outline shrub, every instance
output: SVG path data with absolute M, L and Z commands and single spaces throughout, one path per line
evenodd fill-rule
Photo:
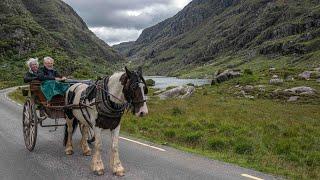
M 226 148 L 227 144 L 225 141 L 225 140 L 218 138 L 211 138 L 206 142 L 208 143 L 206 143 L 209 149 L 218 151 L 223 150 Z
M 253 75 L 253 73 L 251 69 L 245 69 L 244 72 L 244 74 L 249 75 Z
M 147 79 L 146 82 L 147 86 L 154 86 L 155 85 L 155 81 L 151 79 Z
M 248 142 L 249 140 L 244 139 L 240 139 L 240 141 L 239 139 L 237 143 L 236 141 L 235 148 L 235 152 L 238 154 L 252 154 L 254 150 L 254 149 L 253 145 L 249 142 Z
M 202 136 L 203 135 L 199 132 L 190 132 L 184 135 L 183 136 L 183 140 L 188 143 L 195 144 L 197 144 L 201 138 Z

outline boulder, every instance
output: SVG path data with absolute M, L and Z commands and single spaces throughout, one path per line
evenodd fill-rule
M 290 98 L 286 101 L 289 102 L 293 102 L 298 100 L 299 96 L 293 96 L 289 97 Z
M 244 90 L 246 92 L 252 92 L 254 90 L 254 86 L 251 85 L 247 85 L 243 87 L 242 90 Z
M 292 94 L 305 95 L 311 95 L 316 93 L 316 90 L 310 87 L 302 86 L 298 87 L 296 87 L 289 89 L 285 89 L 284 92 Z
M 170 98 L 186 98 L 191 96 L 195 91 L 195 87 L 191 86 L 179 86 L 164 92 L 158 95 L 162 100 Z
M 312 72 L 313 71 L 304 71 L 304 72 L 298 75 L 298 77 L 305 80 L 309 80 L 311 76 Z
M 256 88 L 261 92 L 265 92 L 266 90 L 265 89 L 265 85 L 256 85 L 255 88 Z
M 217 74 L 214 80 L 216 81 L 214 82 L 221 83 L 228 80 L 236 77 L 240 77 L 241 75 L 240 71 L 237 71 L 229 69 L 227 70 L 226 70 L 219 74 Z
M 272 79 L 270 79 L 269 83 L 272 84 L 276 85 L 281 84 L 283 83 L 283 79 L 280 79 L 278 76 L 274 75 Z
M 314 71 L 319 72 L 320 72 L 320 67 L 316 68 L 315 67 Z

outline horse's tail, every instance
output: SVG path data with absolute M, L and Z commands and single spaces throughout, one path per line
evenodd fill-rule
M 68 132 L 68 128 L 66 123 L 65 125 L 65 129 L 64 136 L 63 144 L 65 147 L 68 139 L 68 134 L 69 136 Z M 72 128 L 72 133 L 73 135 L 79 123 L 79 120 L 75 118 L 74 117 L 72 125 L 73 129 Z

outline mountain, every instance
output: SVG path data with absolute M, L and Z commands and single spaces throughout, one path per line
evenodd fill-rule
M 124 51 L 123 43 L 114 47 L 114 48 L 137 64 L 145 66 L 150 74 L 163 75 L 191 75 L 211 76 L 214 70 L 229 68 L 243 68 L 248 67 L 257 69 L 272 66 L 306 67 L 319 65 L 320 45 L 320 0 L 194 0 L 182 10 L 174 16 L 159 23 L 154 26 L 145 29 L 135 42 L 129 44 Z
M 42 58 L 45 56 L 52 56 L 56 61 L 56 65 L 64 74 L 79 77 L 93 76 L 99 72 L 104 74 L 111 71 L 115 64 L 125 61 L 123 57 L 104 42 L 98 38 L 90 31 L 85 23 L 70 6 L 60 0 L 2 0 L 0 3 L 0 57 L 2 75 L 0 78 L 0 85 L 5 83 L 7 84 L 12 82 L 12 75 L 17 76 L 20 83 L 21 81 L 23 72 L 25 72 L 24 63 L 29 57 L 35 57 Z

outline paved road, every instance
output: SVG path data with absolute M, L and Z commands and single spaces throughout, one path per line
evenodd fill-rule
M 75 147 L 75 154 L 71 156 L 66 156 L 62 145 L 63 133 L 63 127 L 54 132 L 49 132 L 50 128 L 39 128 L 37 143 L 34 151 L 30 152 L 25 149 L 23 140 L 21 123 L 22 113 L 22 107 L 15 103 L 8 100 L 6 96 L 8 90 L 0 90 L 0 180 L 23 179 L 44 179 L 48 180 L 53 179 L 74 179 L 78 180 L 83 179 L 160 179 L 168 180 L 173 179 L 188 179 L 192 180 L 213 179 L 253 179 L 256 177 L 263 179 L 275 179 L 275 177 L 251 170 L 221 162 L 212 160 L 180 151 L 172 148 L 155 145 L 152 145 L 160 148 L 159 149 L 147 146 L 140 143 L 129 141 L 123 137 L 119 144 L 122 163 L 126 170 L 126 176 L 119 178 L 112 175 L 108 166 L 108 157 L 110 138 L 108 131 L 104 134 L 103 147 L 104 152 L 103 158 L 106 168 L 106 173 L 102 176 L 97 176 L 92 173 L 89 168 L 91 157 L 85 157 L 81 155 L 80 147 L 77 145 L 80 139 L 80 134 L 78 129 L 74 137 Z M 152 146 L 151 143 L 138 140 L 138 141 Z M 248 178 L 245 174 L 255 177 Z

